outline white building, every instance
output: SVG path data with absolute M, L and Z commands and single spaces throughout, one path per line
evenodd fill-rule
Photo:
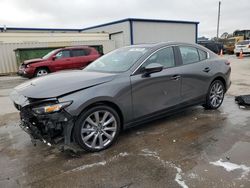
M 82 29 L 33 28 L 20 28 L 0 27 L 0 74 L 6 74 L 17 71 L 18 65 L 16 59 L 15 49 L 45 48 L 69 46 L 81 45 L 102 46 L 103 48 L 103 52 L 106 53 L 116 48 L 133 44 L 150 43 L 171 41 L 197 43 L 198 27 L 199 22 L 184 21 L 162 20 L 130 18 Z
M 115 41 L 115 47 L 117 48 L 128 45 L 144 43 L 150 43 L 172 41 L 182 42 L 197 43 L 198 27 L 199 22 L 182 21 L 164 20 L 143 19 L 131 18 L 127 19 L 119 20 L 117 21 L 99 25 L 87 28 L 82 29 L 81 32 L 102 32 L 109 33 L 110 39 Z

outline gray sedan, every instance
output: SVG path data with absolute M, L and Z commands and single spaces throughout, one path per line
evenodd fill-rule
M 222 104 L 225 93 L 230 85 L 230 74 L 231 70 L 229 61 L 220 58 L 215 54 L 204 47 L 194 44 L 169 42 L 165 43 L 138 45 L 129 46 L 118 49 L 103 56 L 92 63 L 83 70 L 68 71 L 51 74 L 43 77 L 34 79 L 27 82 L 16 87 L 10 96 L 16 107 L 20 112 L 22 129 L 29 133 L 33 140 L 40 140 L 49 145 L 61 146 L 63 149 L 72 148 L 77 144 L 86 150 L 91 152 L 98 151 L 108 148 L 117 138 L 121 130 L 134 126 L 146 121 L 162 117 L 171 112 L 195 105 L 202 105 L 207 109 L 217 109 Z

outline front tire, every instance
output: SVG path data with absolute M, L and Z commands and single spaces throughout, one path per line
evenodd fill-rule
M 216 80 L 210 85 L 206 98 L 206 102 L 203 106 L 207 109 L 216 109 L 220 107 L 223 101 L 225 92 L 225 87 L 221 80 Z
M 37 69 L 35 73 L 35 77 L 39 77 L 44 76 L 48 74 L 49 74 L 49 73 L 48 69 L 44 68 L 40 68 L 38 69 Z
M 73 135 L 77 143 L 85 150 L 91 152 L 95 152 L 100 151 L 106 149 L 112 145 L 118 137 L 120 130 L 121 125 L 120 118 L 116 111 L 112 108 L 104 105 L 99 105 L 101 106 L 96 106 L 89 109 L 83 112 L 78 119 L 75 126 L 74 130 Z

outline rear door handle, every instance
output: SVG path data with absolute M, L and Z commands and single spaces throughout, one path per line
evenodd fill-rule
M 207 68 L 203 69 L 203 72 L 207 72 L 208 73 L 211 69 L 209 67 L 205 67 Z
M 171 77 L 171 80 L 179 80 L 181 76 L 179 75 L 175 75 Z

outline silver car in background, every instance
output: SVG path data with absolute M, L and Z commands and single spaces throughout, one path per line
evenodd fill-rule
M 121 130 L 140 124 L 146 121 L 165 116 L 170 112 L 174 111 L 195 105 L 202 105 L 207 109 L 217 109 L 222 104 L 225 93 L 230 85 L 230 75 L 231 69 L 228 61 L 220 58 L 215 54 L 202 46 L 194 44 L 170 42 L 166 43 L 135 45 L 121 48 L 107 54 L 98 59 L 88 66 L 83 70 L 68 71 L 51 74 L 43 77 L 34 79 L 18 86 L 14 90 L 10 95 L 17 109 L 20 110 L 21 122 L 20 126 L 29 133 L 32 139 L 38 139 L 49 145 L 60 145 L 65 149 L 70 148 L 76 144 L 80 146 L 84 149 L 91 152 L 98 151 L 108 148 L 117 138 Z
M 235 45 L 234 53 L 236 54 L 237 58 L 238 57 L 242 51 L 242 54 L 250 54 L 250 40 L 244 40 L 239 42 Z

